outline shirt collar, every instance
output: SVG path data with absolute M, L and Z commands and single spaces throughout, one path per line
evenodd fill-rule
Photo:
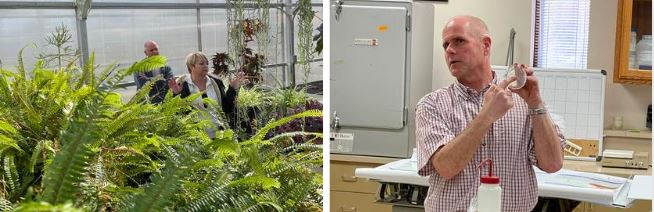
M 485 92 L 489 89 L 491 84 L 497 84 L 497 81 L 496 72 L 492 70 L 491 71 L 493 77 L 490 83 L 484 87 L 481 91 L 477 91 L 467 86 L 462 84 L 457 80 L 455 80 L 454 86 L 454 90 L 456 94 L 462 97 L 467 100 L 471 98 L 476 98 L 485 94 Z

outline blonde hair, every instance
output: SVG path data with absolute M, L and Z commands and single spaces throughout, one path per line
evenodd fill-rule
M 186 56 L 186 65 L 189 72 L 190 73 L 191 73 L 191 69 L 190 66 L 194 65 L 201 59 L 207 62 L 207 63 L 209 62 L 206 56 L 206 55 L 201 52 L 193 52 L 195 53 L 190 53 L 190 54 Z

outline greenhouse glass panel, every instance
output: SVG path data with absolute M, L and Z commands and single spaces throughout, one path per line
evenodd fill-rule
M 29 2 L 72 2 L 75 0 L 29 0 Z M 12 1 L 14 2 L 18 0 L 0 0 L 0 2 L 5 2 Z M 28 0 L 22 0 L 26 2 Z
M 226 13 L 225 9 L 201 9 L 200 12 L 201 16 L 202 38 L 202 48 L 203 52 L 209 57 L 217 52 L 226 52 L 228 47 L 227 40 L 227 24 Z M 209 69 L 214 69 L 211 65 Z
M 95 9 L 87 20 L 89 49 L 95 51 L 96 63 L 106 65 L 114 63 L 122 67 L 126 67 L 144 58 L 143 45 L 146 40 L 154 40 L 158 42 L 160 54 L 168 58 L 168 63 L 171 67 L 175 75 L 187 73 L 185 62 L 185 56 L 198 50 L 197 21 L 195 10 L 155 10 L 151 9 L 127 10 L 99 10 Z M 129 78 L 124 80 L 130 83 L 134 79 Z
M 93 2 L 109 2 L 132 3 L 154 3 L 152 4 L 161 3 L 194 3 L 197 1 L 195 0 L 93 0 Z
M 47 45 L 46 37 L 55 31 L 57 27 L 65 26 L 73 37 L 67 46 L 78 49 L 74 10 L 48 9 L 35 10 L 29 9 L 0 9 L 0 46 L 2 47 L 0 53 L 1 67 L 11 70 L 15 70 L 16 65 L 18 64 L 17 56 L 20 49 L 34 43 L 39 48 L 27 47 L 23 53 L 23 60 L 27 70 L 31 70 L 36 60 L 36 57 L 41 53 L 52 53 L 57 51 L 56 48 Z

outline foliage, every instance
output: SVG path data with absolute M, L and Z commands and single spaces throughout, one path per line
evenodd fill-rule
M 298 14 L 299 18 L 298 22 L 298 41 L 297 45 L 298 53 L 298 63 L 300 68 L 304 74 L 304 83 L 307 83 L 308 78 L 310 71 L 310 63 L 313 59 L 314 52 L 313 43 L 313 34 L 312 36 L 313 29 L 313 25 L 312 23 L 314 15 L 314 11 L 312 11 L 311 0 L 298 0 Z
M 25 70 L 19 52 L 19 66 L 16 72 L 0 69 L 0 174 L 4 177 L 0 184 L 0 209 L 23 211 L 70 211 L 74 210 L 99 211 L 294 211 L 309 207 L 319 209 L 321 204 L 321 175 L 313 171 L 321 167 L 322 151 L 318 148 L 278 142 L 285 136 L 265 137 L 270 131 L 298 119 L 321 117 L 320 110 L 310 110 L 287 117 L 280 116 L 260 123 L 268 123 L 256 129 L 257 133 L 245 140 L 238 140 L 236 134 L 230 130 L 218 130 L 214 139 L 210 139 L 204 130 L 213 124 L 205 119 L 209 112 L 194 109 L 192 102 L 199 94 L 182 99 L 169 94 L 163 103 L 156 105 L 144 104 L 152 83 L 147 84 L 126 104 L 115 91 L 119 82 L 134 72 L 165 64 L 165 59 L 144 60 L 127 69 L 115 70 L 115 65 L 101 71 L 95 70 L 94 55 L 83 67 L 70 66 L 57 70 L 46 69 L 40 59 L 32 71 Z M 257 96 L 253 93 L 249 101 L 254 103 Z M 321 137 L 321 133 L 311 135 Z
M 71 46 L 66 45 L 72 41 L 72 34 L 68 28 L 62 23 L 60 26 L 56 27 L 56 30 L 50 34 L 45 38 L 47 45 L 57 48 L 57 53 L 43 53 L 39 54 L 38 58 L 44 61 L 46 67 L 52 67 L 52 65 L 57 65 L 57 69 L 61 69 L 65 66 L 62 65 L 76 62 L 80 54 L 79 50 Z
M 317 54 L 321 54 L 323 49 L 323 24 L 321 23 L 316 29 L 318 32 L 319 33 L 313 36 L 313 41 L 316 42 L 314 52 Z
M 140 73 L 152 70 L 161 68 L 167 64 L 167 58 L 161 55 L 153 55 L 133 64 L 126 72 L 129 76 L 130 75 L 134 73 Z

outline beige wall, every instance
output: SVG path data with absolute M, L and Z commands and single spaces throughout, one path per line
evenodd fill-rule
M 591 0 L 591 6 L 589 35 L 588 68 L 595 69 L 602 69 L 608 71 L 606 87 L 604 124 L 605 128 L 611 128 L 613 117 L 617 115 L 622 116 L 624 128 L 631 129 L 644 129 L 647 109 L 648 104 L 651 104 L 652 96 L 652 92 L 651 85 L 646 86 L 638 85 L 625 85 L 613 83 L 614 57 L 615 36 L 617 13 L 617 0 Z
M 454 81 L 445 65 L 443 51 L 441 47 L 441 31 L 446 21 L 452 16 L 464 14 L 474 15 L 486 21 L 493 39 L 492 45 L 491 64 L 496 65 L 501 65 L 505 63 L 509 37 L 509 31 L 512 26 L 517 32 L 515 44 L 515 62 L 530 64 L 531 63 L 532 1 L 518 0 L 501 0 L 489 1 L 467 0 L 451 0 L 446 3 L 438 2 L 434 4 L 434 32 L 435 41 L 432 88 L 436 89 L 447 85 Z M 616 17 L 617 13 L 617 0 L 591 0 L 588 64 L 588 69 L 603 69 L 608 72 L 606 85 L 605 112 L 604 128 L 610 128 L 614 115 L 623 116 L 624 128 L 644 129 L 647 105 L 651 104 L 652 96 L 651 86 L 620 85 L 612 83 L 613 73 Z
M 452 17 L 458 15 L 471 15 L 476 16 L 485 21 L 489 28 L 492 39 L 491 50 L 491 65 L 505 65 L 509 39 L 509 32 L 512 27 L 516 30 L 514 62 L 530 64 L 531 24 L 531 14 L 532 2 L 528 0 L 496 0 L 490 1 L 468 0 L 451 0 L 446 3 L 434 3 L 435 10 L 434 33 L 435 38 L 434 61 L 434 80 L 431 87 L 435 89 L 446 86 L 455 80 L 450 75 L 444 60 L 444 52 L 441 46 L 442 41 L 441 36 L 442 29 L 447 20 Z

